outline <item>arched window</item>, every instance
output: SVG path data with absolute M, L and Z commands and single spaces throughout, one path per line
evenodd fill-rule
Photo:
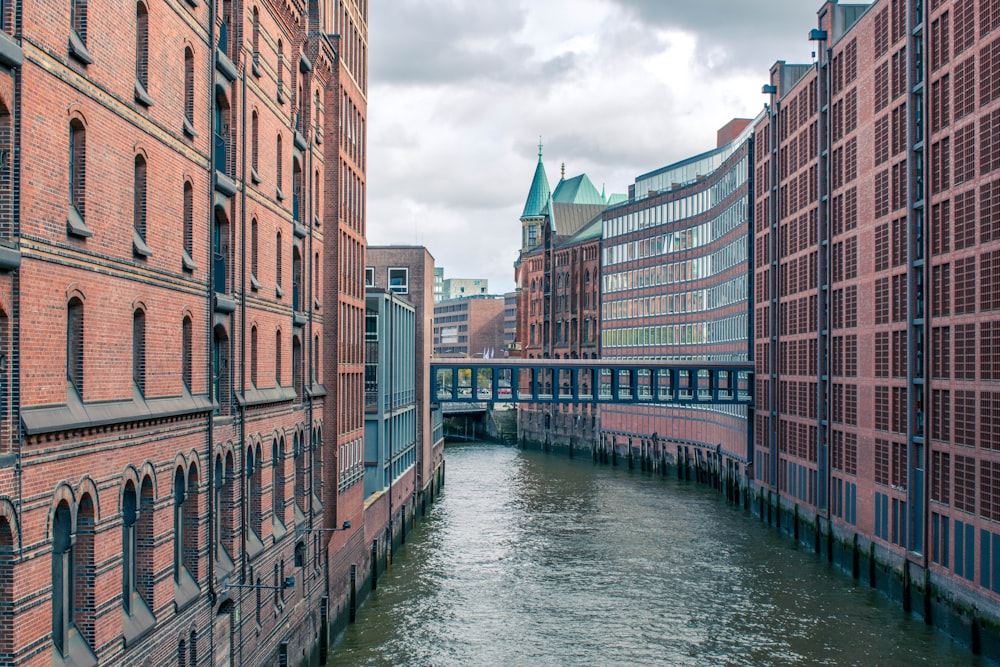
M 252 51 L 254 74 L 259 76 L 259 61 L 260 51 L 259 47 L 260 33 L 260 18 L 258 8 L 254 5 L 252 12 Z
M 258 222 L 255 216 L 251 221 L 251 278 L 256 281 L 259 269 L 258 262 L 258 242 L 259 238 L 258 229 Z
M 246 494 L 248 526 L 252 533 L 251 540 L 255 540 L 257 548 L 262 548 L 260 537 L 262 533 L 262 501 L 261 458 L 254 447 L 248 447 L 246 451 L 245 465 L 246 469 Z
M 302 205 L 303 184 L 302 181 L 302 172 L 299 160 L 293 157 L 292 208 L 292 214 L 294 222 L 301 222 L 300 209 Z
M 69 640 L 70 630 L 74 624 L 75 601 L 74 560 L 71 509 L 64 499 L 57 507 L 54 516 L 52 533 L 53 537 L 52 558 L 52 636 L 55 647 L 64 658 L 69 655 Z
M 257 111 L 253 110 L 251 117 L 251 167 L 254 172 L 253 176 L 258 173 L 259 165 L 259 117 Z
M 302 259 L 298 244 L 293 244 L 292 273 L 292 306 L 294 311 L 299 311 L 304 310 L 302 303 Z
M 217 414 L 229 414 L 230 395 L 229 374 L 229 338 L 223 327 L 217 325 L 213 333 L 212 366 L 212 398 Z
M 275 386 L 280 388 L 282 379 L 282 358 L 283 354 L 281 329 L 276 331 L 275 342 L 275 352 L 274 356 L 275 366 Z
M 302 437 L 297 431 L 293 440 L 294 476 L 294 493 L 297 509 L 304 514 L 307 513 L 309 505 L 306 496 L 306 473 L 305 444 Z
M 182 379 L 184 387 L 190 394 L 192 391 L 192 353 L 193 335 L 191 318 L 186 316 L 182 322 L 182 346 L 181 353 Z
M 284 199 L 284 195 L 282 190 L 283 184 L 283 151 L 282 138 L 279 133 L 276 138 L 276 180 L 277 196 L 279 200 Z
M 275 257 L 276 277 L 276 285 L 279 297 L 283 296 L 282 285 L 282 276 L 283 272 L 282 267 L 282 257 L 283 253 L 282 242 L 282 236 L 279 230 L 276 235 Z
M 66 356 L 66 364 L 67 380 L 76 391 L 80 398 L 83 399 L 84 383 L 84 317 L 82 301 L 78 297 L 74 297 L 69 300 L 67 311 Z
M 250 346 L 250 380 L 252 385 L 256 388 L 258 383 L 258 330 L 255 325 L 251 327 Z
M 215 483 L 215 506 L 217 510 L 213 527 L 214 549 L 217 569 L 226 575 L 234 569 L 232 558 L 234 543 L 235 516 L 233 475 L 234 476 L 233 458 L 231 453 L 227 453 L 224 460 L 222 456 L 216 458 Z
M 279 103 L 283 104 L 285 100 L 283 87 L 284 75 L 284 63 L 285 59 L 282 39 L 277 39 L 277 99 Z
M 183 239 L 182 241 L 184 253 L 187 255 L 183 258 L 183 265 L 189 270 L 194 270 L 193 251 L 193 187 L 190 181 L 185 181 L 183 188 Z
M 192 463 L 189 468 L 184 503 L 183 521 L 184 525 L 183 556 L 182 561 L 187 574 L 192 578 L 188 585 L 194 584 L 193 594 L 198 595 L 197 581 L 200 573 L 199 560 L 201 550 L 199 537 L 198 526 L 201 518 L 200 481 L 197 463 Z M 192 652 L 194 650 L 195 642 L 193 638 L 190 643 Z
M 143 2 L 138 2 L 136 6 L 136 88 L 135 92 L 136 100 L 148 107 L 151 103 L 148 95 L 149 85 L 148 73 L 149 66 L 148 10 Z
M 184 119 L 185 121 L 184 128 L 189 136 L 194 136 L 194 91 L 195 87 L 194 82 L 194 56 L 193 51 L 190 47 L 186 47 L 184 51 Z
M 141 394 L 145 395 L 146 387 L 146 348 L 145 325 L 145 315 L 144 311 L 140 309 L 136 309 L 133 314 L 133 379 L 135 386 Z
M 134 600 L 137 594 L 136 581 L 137 565 L 138 537 L 136 529 L 136 521 L 138 514 L 138 494 L 132 481 L 127 481 L 122 498 L 122 532 L 123 554 L 122 579 L 122 599 L 125 613 L 131 615 L 135 607 Z
M 297 401 L 302 401 L 302 361 L 301 357 L 302 351 L 301 339 L 297 336 L 293 336 L 292 363 L 292 376 L 293 387 Z
M 13 582 L 14 570 L 14 535 L 11 526 L 6 517 L 0 515 L 0 582 L 5 582 L 0 588 L 0 649 L 8 653 L 12 652 L 13 632 L 13 587 L 9 582 Z
M 184 565 L 184 548 L 185 530 L 184 511 L 186 484 L 184 468 L 178 466 L 175 470 L 173 491 L 174 507 L 173 517 L 174 533 L 173 566 L 175 583 L 179 583 L 182 579 L 182 572 Z
M 323 461 L 322 432 L 320 428 L 313 429 L 312 458 L 312 491 L 314 496 L 318 499 L 322 499 L 323 479 Z
M 146 161 L 142 155 L 136 155 L 134 162 L 134 204 L 133 208 L 134 228 L 133 250 L 136 255 L 142 257 L 150 257 L 151 253 L 146 242 L 147 234 L 147 176 Z
M 80 119 L 73 119 L 70 123 L 69 150 L 70 163 L 69 172 L 70 229 L 80 236 L 88 236 L 89 232 L 84 224 L 86 203 L 86 131 Z
M 272 442 L 272 518 L 279 526 L 283 526 L 284 522 L 284 506 L 285 502 L 284 487 L 285 483 L 284 474 L 284 460 L 283 455 L 284 441 L 276 436 Z

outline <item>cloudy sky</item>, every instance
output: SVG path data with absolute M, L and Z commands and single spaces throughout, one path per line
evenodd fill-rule
M 569 177 L 585 172 L 599 189 L 624 193 L 638 175 L 715 147 L 715 131 L 733 117 L 754 117 L 762 108 L 769 67 L 777 60 L 810 63 L 812 45 L 806 40 L 821 0 L 378 0 L 370 3 L 369 30 L 370 69 L 368 195 L 368 240 L 371 245 L 417 244 L 426 246 L 449 278 L 488 278 L 491 293 L 513 289 L 513 265 L 520 243 L 520 217 L 537 160 L 539 134 L 550 185 L 555 188 L 563 162 Z

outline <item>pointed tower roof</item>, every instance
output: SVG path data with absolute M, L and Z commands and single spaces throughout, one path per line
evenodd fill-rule
M 553 200 L 558 203 L 598 205 L 605 203 L 603 198 L 586 175 L 582 174 L 569 179 L 561 179 L 552 196 Z
M 546 208 L 551 195 L 546 173 L 542 161 L 542 145 L 540 141 L 539 145 L 538 162 L 521 218 L 527 218 L 544 216 L 546 213 Z

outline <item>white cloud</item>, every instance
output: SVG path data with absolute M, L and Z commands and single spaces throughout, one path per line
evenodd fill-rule
M 765 102 L 759 91 L 773 61 L 809 58 L 805 33 L 815 25 L 815 10 L 800 0 L 648 0 L 548 0 L 534 3 L 503 0 L 383 0 L 371 5 L 368 194 L 368 241 L 374 245 L 397 243 L 425 245 L 449 277 L 488 277 L 493 293 L 511 290 L 520 236 L 520 215 L 536 164 L 538 134 L 543 136 L 545 165 L 553 188 L 563 161 L 569 177 L 585 171 L 599 189 L 605 183 L 609 192 L 624 192 L 635 176 L 714 147 L 715 131 L 733 117 L 754 117 Z

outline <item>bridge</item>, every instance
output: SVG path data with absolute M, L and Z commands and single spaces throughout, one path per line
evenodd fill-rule
M 512 402 L 542 404 L 577 403 L 610 404 L 634 403 L 672 405 L 753 405 L 753 361 L 679 361 L 580 359 L 431 359 L 431 400 L 461 405 L 488 402 Z

